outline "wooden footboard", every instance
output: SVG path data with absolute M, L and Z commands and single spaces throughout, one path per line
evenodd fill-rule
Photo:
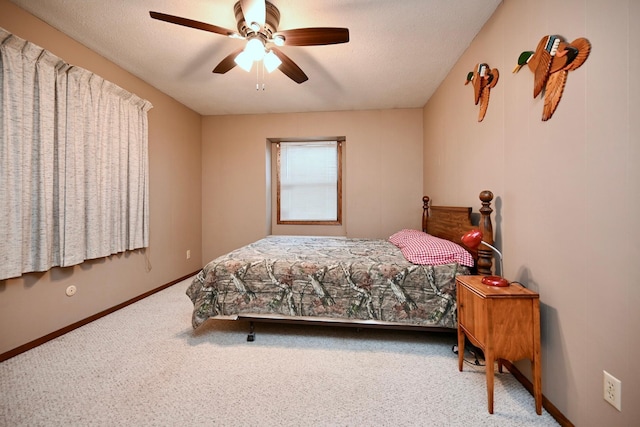
M 479 196 L 482 206 L 479 210 L 480 220 L 477 226 L 473 224 L 471 219 L 472 207 L 430 206 L 430 199 L 427 195 L 423 197 L 423 204 L 422 227 L 423 231 L 437 237 L 452 241 L 466 248 L 460 239 L 464 234 L 475 227 L 483 233 L 483 241 L 493 246 L 494 240 L 491 216 L 492 211 L 491 202 L 495 195 L 490 191 L 486 190 L 481 192 Z M 492 250 L 484 245 L 480 245 L 477 251 L 467 248 L 476 261 L 477 273 L 483 275 L 492 275 L 493 255 Z

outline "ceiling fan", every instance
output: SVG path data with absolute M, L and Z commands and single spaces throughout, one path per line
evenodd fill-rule
M 298 84 L 305 82 L 308 78 L 298 65 L 280 50 L 280 46 L 307 46 L 345 43 L 349 41 L 349 30 L 345 28 L 322 27 L 302 28 L 278 31 L 280 13 L 276 6 L 265 0 L 240 0 L 234 6 L 234 11 L 237 22 L 237 31 L 198 21 L 157 12 L 150 11 L 151 18 L 167 22 L 218 34 L 232 38 L 248 40 L 245 47 L 232 52 L 223 59 L 214 69 L 214 73 L 224 74 L 237 65 L 246 70 L 250 70 L 253 62 L 263 61 L 265 68 L 270 72 L 277 68 Z

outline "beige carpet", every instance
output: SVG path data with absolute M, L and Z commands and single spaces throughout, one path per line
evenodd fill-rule
M 457 357 L 451 350 L 455 335 L 313 326 L 257 324 L 255 342 L 246 342 L 247 322 L 209 321 L 196 331 L 191 328 L 191 303 L 185 294 L 187 280 L 108 316 L 0 364 L 0 426 L 383 426 L 546 426 L 558 424 L 546 411 L 536 416 L 533 397 L 508 373 L 496 374 L 494 415 L 487 414 L 484 368 L 466 364 L 462 374 L 457 367 Z

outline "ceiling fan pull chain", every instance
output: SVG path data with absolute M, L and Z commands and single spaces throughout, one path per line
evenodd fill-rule
M 256 91 L 259 91 L 259 70 L 260 68 L 258 64 L 256 67 Z

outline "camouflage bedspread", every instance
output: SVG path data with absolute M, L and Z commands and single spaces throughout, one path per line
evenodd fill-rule
M 455 290 L 455 275 L 470 273 L 469 268 L 456 264 L 433 266 L 416 265 L 406 261 L 399 249 L 385 240 L 320 237 L 269 236 L 211 261 L 199 272 L 187 290 L 187 294 L 194 304 L 192 322 L 194 329 L 210 318 L 218 316 L 247 315 L 270 315 L 325 318 L 390 322 L 399 324 L 451 328 L 457 328 Z

